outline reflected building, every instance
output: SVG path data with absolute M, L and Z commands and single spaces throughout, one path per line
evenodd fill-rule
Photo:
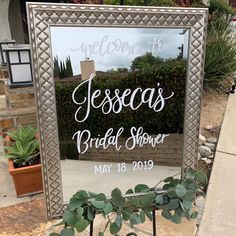
M 81 79 L 83 80 L 85 80 L 89 79 L 89 78 L 91 75 L 92 74 L 96 75 L 95 66 L 95 61 L 93 60 L 87 60 L 83 61 L 80 61 L 81 73 Z

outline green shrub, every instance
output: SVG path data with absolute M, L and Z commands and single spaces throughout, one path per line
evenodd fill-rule
M 235 38 L 232 34 L 232 30 L 229 26 L 229 17 L 233 10 L 222 0 L 210 0 L 209 12 L 211 13 L 209 22 L 208 27 L 208 33 L 206 50 L 205 69 L 204 88 L 215 88 L 219 86 L 224 80 L 226 78 L 233 75 L 233 74 L 236 69 L 236 43 Z

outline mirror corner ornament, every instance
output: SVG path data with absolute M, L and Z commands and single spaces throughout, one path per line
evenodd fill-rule
M 66 206 L 63 202 L 60 160 L 59 153 L 59 143 L 56 110 L 55 98 L 51 49 L 50 40 L 50 26 L 88 26 L 154 28 L 183 28 L 190 29 L 189 34 L 188 68 L 187 75 L 184 126 L 184 145 L 182 171 L 189 167 L 193 168 L 196 166 L 197 156 L 200 115 L 201 95 L 203 79 L 206 31 L 208 15 L 208 10 L 203 8 L 178 8 L 146 7 L 116 6 L 82 5 L 63 4 L 27 3 L 30 41 L 32 49 L 32 58 L 34 74 L 38 122 L 40 133 L 44 186 L 46 205 L 47 219 L 54 219 L 60 217 L 64 211 Z

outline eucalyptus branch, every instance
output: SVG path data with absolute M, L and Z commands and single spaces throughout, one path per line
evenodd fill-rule
M 97 214 L 101 214 L 108 219 L 102 232 L 99 232 L 99 236 L 103 236 L 109 225 L 110 225 L 110 235 L 116 235 L 122 229 L 122 221 L 129 222 L 129 225 L 137 225 L 145 222 L 145 218 L 147 217 L 152 221 L 152 213 L 153 209 L 162 211 L 161 215 L 165 218 L 177 224 L 181 223 L 181 218 L 193 219 L 197 217 L 197 212 L 193 210 L 193 205 L 197 191 L 202 193 L 202 186 L 206 183 L 207 179 L 206 174 L 200 171 L 189 169 L 186 173 L 185 179 L 173 179 L 178 174 L 161 181 L 165 183 L 162 187 L 162 189 L 155 189 L 158 184 L 153 188 L 149 188 L 146 184 L 138 184 L 133 190 L 129 189 L 124 195 L 117 187 L 112 191 L 110 197 L 106 197 L 103 193 L 98 194 L 89 192 L 82 190 L 74 194 L 69 203 L 68 207 L 63 216 L 63 221 L 59 225 L 64 225 L 64 228 L 60 234 L 53 233 L 49 236 L 75 235 L 71 234 L 75 229 L 79 232 L 83 232 L 93 221 Z

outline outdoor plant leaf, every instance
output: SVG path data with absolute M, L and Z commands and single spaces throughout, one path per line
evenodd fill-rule
M 176 187 L 176 192 L 177 196 L 181 198 L 181 197 L 185 196 L 187 192 L 186 188 L 182 185 L 178 184 Z
M 121 227 L 122 222 L 122 218 L 121 215 L 117 215 L 117 216 L 115 220 L 116 225 L 119 227 Z
M 50 233 L 50 235 L 48 236 L 60 236 L 60 234 L 56 233 Z
M 164 203 L 164 199 L 162 195 L 157 195 L 155 201 L 156 199 L 156 204 L 159 205 L 163 205 Z
M 177 209 L 179 206 L 179 200 L 177 199 L 171 199 L 168 204 L 168 209 L 173 210 Z
M 137 184 L 139 185 L 135 186 L 134 191 L 135 189 L 135 193 L 146 192 L 150 189 L 147 185 L 143 184 Z
M 138 213 L 134 212 L 131 217 L 130 220 L 130 221 L 133 225 L 138 224 L 142 223 L 141 222 L 141 217 Z
M 74 227 L 76 222 L 76 218 L 73 212 L 72 212 L 68 210 L 63 214 L 63 219 L 69 226 Z
M 82 232 L 88 227 L 89 223 L 88 221 L 84 219 L 81 219 L 76 222 L 76 226 L 75 226 L 77 231 L 80 232 Z
M 171 221 L 177 224 L 180 224 L 181 222 L 181 216 L 175 212 L 173 216 L 171 217 Z
M 145 214 L 143 210 L 142 211 L 141 209 L 140 214 L 141 223 L 144 223 L 145 221 Z
M 141 197 L 141 204 L 142 206 L 146 206 L 152 204 L 154 201 L 156 197 L 157 196 L 153 193 L 147 193 L 147 194 Z
M 76 198 L 80 200 L 87 199 L 89 198 L 89 196 L 87 192 L 83 190 L 81 190 L 76 193 Z
M 115 188 L 112 192 L 111 197 L 112 195 L 112 201 L 113 205 L 117 207 L 124 206 L 125 204 L 125 199 L 122 195 L 120 190 L 117 188 Z
M 96 202 L 97 201 L 106 201 L 107 200 L 105 194 L 101 193 L 99 194 L 95 197 Z
M 87 216 L 88 220 L 93 221 L 95 217 L 95 212 L 92 206 L 89 206 L 87 209 Z
M 108 202 L 103 209 L 104 213 L 107 215 L 112 212 L 113 208 L 112 204 L 109 202 Z
M 121 229 L 121 225 L 119 228 L 115 222 L 114 222 L 110 224 L 110 233 L 113 235 L 117 234 L 120 230 Z
M 191 219 L 193 219 L 197 218 L 198 214 L 197 210 L 196 212 L 195 210 L 191 215 Z
M 130 208 L 126 207 L 127 208 L 123 208 L 122 213 L 123 220 L 127 221 L 128 220 L 130 219 L 132 214 L 132 210 Z
M 71 199 L 69 204 L 69 208 L 72 212 L 73 211 L 77 208 L 81 206 L 83 204 L 84 200 L 79 199 L 74 197 L 74 198 Z
M 102 209 L 106 206 L 104 201 L 91 201 L 91 203 L 94 207 L 98 209 Z
M 140 207 L 141 205 L 140 198 L 137 197 L 135 198 L 130 199 L 129 203 L 135 207 Z
M 184 208 L 187 209 L 191 209 L 192 207 L 192 201 L 188 200 L 186 200 L 184 199 L 182 203 Z
M 169 189 L 168 187 L 167 194 L 170 198 L 172 198 L 176 197 L 177 191 L 176 193 L 176 188 L 174 187 L 170 187 Z
M 79 206 L 76 211 L 77 215 L 79 219 L 83 216 L 84 210 L 83 208 Z
M 168 178 L 164 179 L 164 182 L 167 183 L 173 181 L 175 179 L 172 177 L 166 177 Z
M 171 219 L 172 215 L 168 210 L 164 209 L 161 214 L 164 218 L 169 219 L 167 220 Z
M 206 173 L 205 173 L 201 171 L 197 171 L 195 177 L 196 181 L 203 183 L 207 182 L 207 177 Z
M 74 236 L 75 235 L 74 230 L 73 228 L 66 228 L 62 229 L 62 230 L 60 234 L 60 236 Z

